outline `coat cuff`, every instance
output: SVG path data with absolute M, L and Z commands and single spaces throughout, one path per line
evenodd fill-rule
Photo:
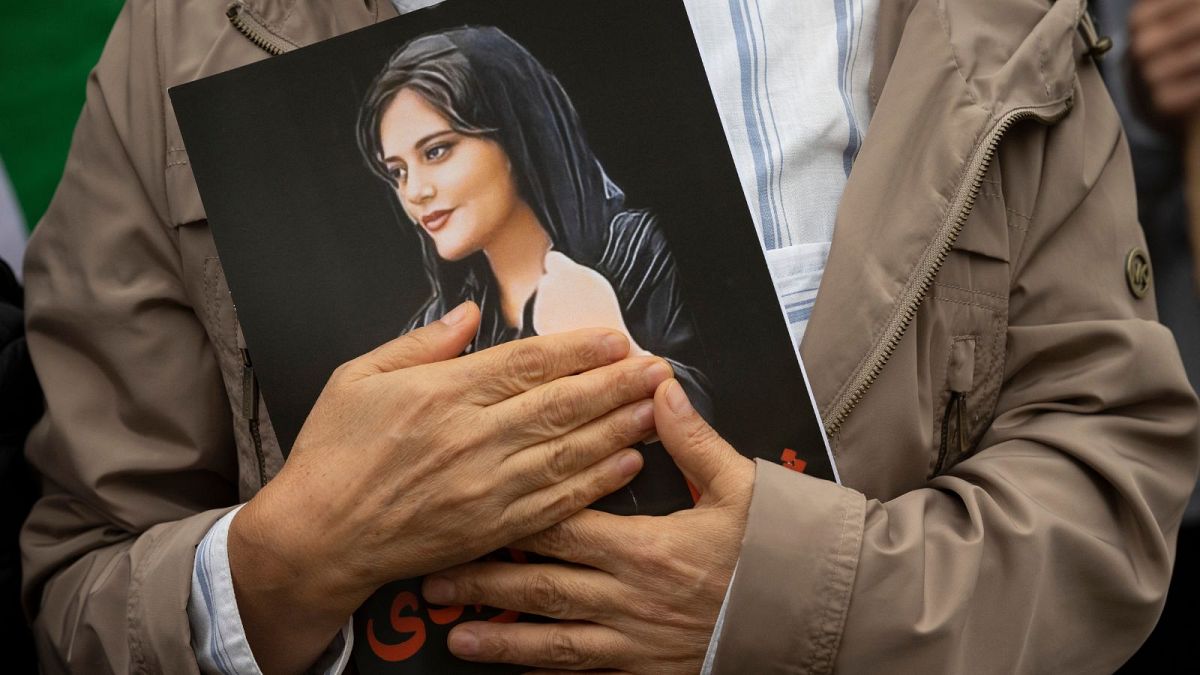
M 214 673 L 222 675 L 262 675 L 242 624 L 228 558 L 228 539 L 230 526 L 241 505 L 218 520 L 201 542 L 196 552 L 188 611 L 192 632 L 192 646 L 202 673 Z M 345 669 L 353 649 L 353 623 L 350 619 L 319 660 L 305 672 L 313 674 L 336 675 Z
M 731 586 L 725 621 L 720 631 L 713 673 L 824 673 L 832 671 L 850 601 L 863 535 L 866 499 L 856 491 L 758 459 L 754 487 L 736 575 Z
M 134 672 L 195 672 L 197 666 L 190 648 L 190 626 L 187 612 L 196 548 L 209 530 L 229 509 L 202 512 L 182 520 L 154 526 L 139 538 L 134 550 L 144 547 L 144 553 L 132 556 L 133 566 L 127 604 L 131 665 Z

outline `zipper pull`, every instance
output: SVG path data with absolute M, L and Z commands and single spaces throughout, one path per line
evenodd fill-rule
M 240 322 L 236 322 L 237 344 L 243 360 L 242 394 L 243 398 L 242 412 L 244 419 L 253 422 L 258 420 L 259 396 L 259 387 Z
M 957 399 L 957 438 L 958 448 L 957 457 L 962 457 L 967 447 L 966 438 L 964 413 L 966 406 L 966 393 L 955 392 Z
M 952 456 L 956 458 L 961 457 L 966 445 L 966 440 L 964 412 L 965 394 L 955 390 L 951 390 L 941 421 L 941 433 L 938 454 L 932 475 L 938 475 L 943 471 L 951 458 L 950 447 L 950 427 L 951 419 L 954 418 L 957 424 L 955 444 L 959 447 L 957 453 Z

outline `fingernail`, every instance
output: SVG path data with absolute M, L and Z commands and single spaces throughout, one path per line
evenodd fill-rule
M 636 425 L 638 430 L 648 430 L 654 428 L 654 405 L 652 401 L 646 401 L 637 405 L 634 409 L 632 415 L 634 424 Z
M 684 415 L 692 412 L 692 407 L 686 395 L 678 381 L 674 381 L 668 387 L 665 393 L 668 405 L 675 414 L 680 415 Z
M 618 469 L 622 476 L 628 476 L 636 474 L 642 467 L 642 459 L 639 453 L 635 451 L 624 452 L 618 459 L 617 462 Z
M 628 339 L 621 335 L 613 333 L 610 333 L 604 336 L 603 341 L 604 349 L 607 356 L 611 359 L 619 359 L 624 357 L 628 352 L 629 346 Z
M 659 384 L 671 377 L 673 373 L 670 367 L 664 361 L 656 361 L 645 369 L 644 376 L 646 380 L 647 387 L 652 391 L 657 388 Z
M 452 581 L 441 577 L 430 577 L 425 580 L 423 588 L 423 596 L 427 601 L 440 604 L 453 602 L 455 591 L 455 587 Z
M 455 654 L 461 656 L 473 656 L 477 654 L 479 650 L 479 640 L 477 635 L 472 631 L 466 628 L 458 627 L 450 633 L 447 644 L 450 650 Z
M 447 325 L 453 326 L 465 319 L 468 313 L 468 306 L 466 302 L 464 302 L 443 316 L 441 322 Z

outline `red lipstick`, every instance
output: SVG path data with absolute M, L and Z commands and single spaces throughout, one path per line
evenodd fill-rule
M 429 232 L 435 232 L 444 227 L 454 209 L 445 209 L 430 212 L 421 217 L 421 222 L 424 228 Z

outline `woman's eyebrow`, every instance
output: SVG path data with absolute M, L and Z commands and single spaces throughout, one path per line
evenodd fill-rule
M 441 136 L 454 133 L 453 129 L 448 128 L 430 134 L 420 139 L 414 144 L 413 148 L 418 149 L 424 146 L 429 142 Z
M 413 146 L 414 150 L 418 150 L 431 141 L 441 136 L 455 133 L 453 129 L 444 129 L 427 135 L 415 142 Z M 384 158 L 384 162 L 398 162 L 403 163 L 403 159 L 398 156 L 393 155 Z

